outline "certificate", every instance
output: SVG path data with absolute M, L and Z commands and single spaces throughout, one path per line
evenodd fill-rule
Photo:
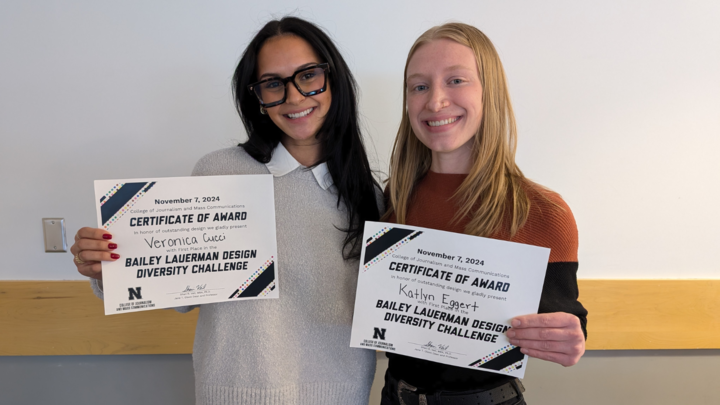
M 511 345 L 505 335 L 514 316 L 537 313 L 550 251 L 546 248 L 404 225 L 366 221 L 350 346 L 385 351 L 465 368 L 509 375 L 520 378 L 524 376 L 527 358 L 518 347 Z
M 122 256 L 116 262 L 102 262 L 105 315 L 190 305 L 247 299 L 278 298 L 277 251 L 273 184 L 272 175 L 234 175 L 221 176 L 110 180 L 95 180 L 96 207 L 99 227 L 111 232 Z

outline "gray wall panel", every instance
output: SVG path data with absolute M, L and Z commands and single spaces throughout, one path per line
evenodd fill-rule
M 720 403 L 720 395 L 715 387 L 720 363 L 720 350 L 671 350 L 667 351 L 596 351 L 586 353 L 579 364 L 568 368 L 538 360 L 531 360 L 524 383 L 528 391 L 526 397 L 530 405 L 606 405 L 610 404 L 655 405 L 695 404 L 708 405 Z M 147 355 L 143 356 L 62 356 L 40 357 L 0 357 L 0 405 L 34 405 L 44 403 L 59 405 L 126 405 L 131 400 L 133 405 L 156 404 L 194 405 L 194 387 L 191 355 Z M 383 353 L 378 355 L 378 368 L 370 404 L 379 405 L 379 395 L 387 362 Z
M 190 405 L 194 404 L 194 380 L 191 355 L 137 355 L 135 356 L 50 356 L 28 357 L 0 357 L 0 405 L 34 405 L 43 404 L 66 405 L 92 405 L 96 404 L 111 405 L 157 405 L 161 404 Z

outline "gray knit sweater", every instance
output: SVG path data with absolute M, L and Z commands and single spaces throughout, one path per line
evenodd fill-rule
M 279 299 L 240 301 L 201 305 L 193 351 L 197 405 L 250 404 L 367 405 L 375 368 L 375 355 L 373 351 L 349 347 L 351 326 L 358 267 L 357 261 L 343 261 L 341 250 L 347 219 L 344 210 L 337 210 L 337 197 L 331 186 L 327 191 L 322 189 L 310 170 L 301 167 L 274 179 L 275 204 L 277 227 Z M 268 167 L 252 159 L 240 146 L 209 153 L 197 163 L 192 175 L 269 174 Z M 181 307 L 177 311 L 186 312 L 195 307 Z M 101 293 L 94 282 L 95 293 Z

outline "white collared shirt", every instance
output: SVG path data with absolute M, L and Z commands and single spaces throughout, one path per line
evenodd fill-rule
M 275 177 L 281 177 L 291 172 L 299 167 L 303 167 L 288 151 L 281 142 L 279 142 L 273 153 L 271 160 L 265 164 L 271 174 Z M 323 190 L 328 190 L 333 184 L 332 176 L 330 174 L 326 163 L 318 164 L 311 170 L 316 180 Z

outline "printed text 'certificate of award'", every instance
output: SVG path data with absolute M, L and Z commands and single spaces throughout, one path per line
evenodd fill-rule
M 537 313 L 550 251 L 546 248 L 397 224 L 366 222 L 361 259 L 351 339 L 351 346 L 385 351 L 456 366 L 509 375 L 523 378 L 527 359 L 518 347 L 511 345 L 505 334 L 514 316 Z
M 99 226 L 112 234 L 122 258 L 112 262 L 102 262 L 105 315 L 154 309 L 255 298 L 278 298 L 276 232 L 272 175 L 220 176 L 113 180 L 95 180 L 96 206 Z

